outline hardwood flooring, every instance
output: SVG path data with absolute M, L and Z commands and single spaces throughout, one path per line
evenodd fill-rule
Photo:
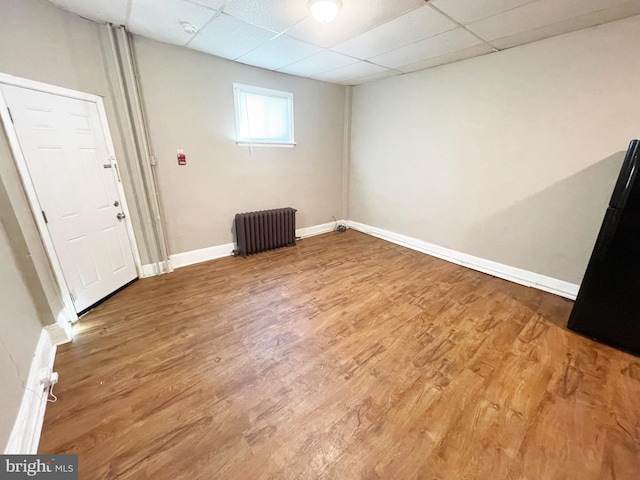
M 439 260 L 350 230 L 301 240 L 297 246 L 245 258 L 226 258 L 177 270 L 173 274 L 140 280 L 81 319 L 74 343 L 60 347 L 56 360 L 58 401 L 48 406 L 40 448 L 43 453 L 78 453 L 81 479 L 424 479 L 637 480 L 640 476 L 640 359 L 596 343 L 563 329 L 573 303 L 569 301 Z

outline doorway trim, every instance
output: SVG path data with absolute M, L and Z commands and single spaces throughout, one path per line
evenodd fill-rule
M 4 96 L 0 94 L 0 117 L 4 124 L 9 144 L 30 208 L 41 238 L 55 278 L 60 291 L 60 297 L 64 305 L 67 319 L 57 318 L 56 322 L 69 333 L 69 327 L 63 323 L 78 321 L 78 317 L 62 268 L 54 248 L 52 239 L 43 217 L 40 213 L 41 209 L 29 171 Z M 0 84 L 18 87 L 94 103 L 97 107 L 101 125 L 101 130 L 105 138 L 109 160 L 113 167 L 111 171 L 114 177 L 122 209 L 125 214 L 125 223 L 134 258 L 135 267 L 139 278 L 143 276 L 140 254 L 121 178 L 120 170 L 117 160 L 104 106 L 103 98 L 99 96 L 14 76 L 0 72 Z

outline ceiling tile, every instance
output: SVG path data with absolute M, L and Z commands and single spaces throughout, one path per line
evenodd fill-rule
M 521 6 L 528 3 L 531 3 L 536 0 L 431 0 L 430 4 L 447 14 L 463 25 Z
M 401 71 L 407 73 L 425 69 L 474 57 L 490 53 L 494 51 L 490 46 L 484 43 L 482 43 L 477 45 L 459 50 L 446 54 L 435 57 L 416 63 L 403 66 L 397 68 Z
M 295 75 L 306 76 L 313 76 L 351 64 L 358 62 L 357 59 L 327 50 L 325 50 L 299 61 L 280 69 L 281 72 Z
M 185 32 L 179 22 L 187 21 L 200 29 L 217 11 L 183 0 L 165 0 L 160 3 L 155 0 L 133 0 L 127 28 L 134 33 L 169 43 L 180 45 L 186 44 L 194 35 Z
M 335 20 L 327 24 L 321 24 L 310 16 L 291 28 L 286 32 L 289 36 L 325 47 L 332 47 L 345 41 L 354 36 L 364 32 L 409 11 L 424 5 L 424 0 L 343 0 L 343 6 Z
M 455 28 L 456 24 L 452 22 L 443 15 L 425 4 L 423 7 L 413 10 L 405 14 L 353 38 L 333 48 L 333 50 L 363 59 L 369 58 L 401 47 Z
M 224 12 L 238 19 L 257 26 L 277 32 L 282 32 L 310 14 L 306 6 L 306 1 L 302 0 L 272 0 L 268 1 L 260 0 L 232 0 L 230 4 L 224 8 Z
M 225 14 L 221 14 L 214 19 L 194 36 L 188 46 L 197 50 L 214 55 L 230 59 L 234 59 L 239 57 L 262 44 L 268 41 L 276 35 L 273 32 L 251 25 L 233 18 Z
M 118 25 L 125 25 L 127 18 L 129 0 L 111 0 L 108 2 L 80 0 L 49 0 L 54 4 L 62 9 L 70 11 L 81 16 L 101 23 L 108 22 Z
M 473 46 L 481 42 L 468 32 L 460 28 L 453 30 L 435 36 L 370 59 L 371 62 L 391 68 L 395 68 L 416 63 L 435 57 Z
M 633 16 L 640 15 L 640 2 L 635 0 L 619 4 L 607 9 L 594 12 L 576 17 L 532 30 L 531 30 L 490 41 L 497 49 L 505 49 L 558 35 Z
M 328 82 L 341 83 L 350 80 L 387 71 L 386 68 L 363 61 L 359 61 L 356 63 L 338 68 L 322 74 L 314 76 L 312 78 Z
M 357 84 L 405 72 L 410 72 L 487 53 L 492 49 L 473 35 L 479 36 L 500 50 L 640 14 L 640 0 L 343 0 L 343 7 L 334 21 L 328 24 L 320 24 L 311 17 L 306 6 L 308 0 L 48 0 L 56 6 L 100 23 L 108 22 L 118 25 L 126 25 L 131 32 L 166 42 L 181 45 L 225 58 L 266 68 L 336 83 Z M 189 35 L 179 26 L 182 20 L 201 28 L 197 34 Z M 456 22 L 464 24 L 469 31 L 453 26 Z
M 600 10 L 606 9 L 623 2 L 614 0 L 539 0 L 482 20 L 469 24 L 469 29 L 488 41 L 524 32 Z
M 281 35 L 258 47 L 245 55 L 237 58 L 237 61 L 248 64 L 274 70 L 278 69 L 319 52 L 322 48 L 282 35 Z

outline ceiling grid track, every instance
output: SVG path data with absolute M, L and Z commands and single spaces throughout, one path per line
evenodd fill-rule
M 446 18 L 453 23 L 458 27 L 470 34 L 484 44 L 491 48 L 495 52 L 501 51 L 490 43 L 469 29 L 464 25 L 453 18 L 429 2 L 427 0 L 427 5 L 432 9 L 438 13 Z

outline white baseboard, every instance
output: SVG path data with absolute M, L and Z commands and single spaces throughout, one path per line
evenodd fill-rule
M 33 454 L 37 453 L 45 412 L 48 392 L 39 382 L 44 368 L 49 372 L 53 371 L 54 362 L 56 350 L 56 346 L 52 341 L 47 328 L 43 328 L 34 354 L 20 408 L 5 450 L 4 454 Z
M 144 278 L 158 275 L 162 273 L 168 273 L 173 271 L 170 260 L 169 262 L 162 262 L 158 264 L 150 264 L 142 265 L 142 272 L 141 276 Z
M 226 244 L 204 248 L 176 254 L 170 256 L 171 263 L 174 268 L 178 268 L 215 259 L 230 256 L 235 247 L 233 243 Z
M 56 346 L 57 346 L 71 342 L 73 339 L 72 324 L 65 317 L 63 325 L 60 320 L 55 324 L 47 326 L 45 328 L 49 334 L 51 343 Z
M 424 253 L 479 271 L 523 285 L 539 289 L 571 299 L 575 299 L 579 289 L 579 285 L 574 284 L 533 272 L 492 261 L 433 244 L 404 235 L 352 221 L 339 220 L 338 223 L 348 224 L 350 228 L 397 244 Z M 233 243 L 224 244 L 176 254 L 170 256 L 170 263 L 173 268 L 178 268 L 231 255 L 235 247 Z M 296 229 L 296 236 L 300 238 L 307 238 L 312 236 L 330 232 L 335 229 L 335 222 L 328 223 Z M 156 264 L 142 266 L 144 276 L 158 275 Z
M 170 256 L 170 263 L 173 268 L 178 268 L 232 255 L 232 253 L 235 247 L 234 243 L 224 244 L 175 254 Z M 305 238 L 333 231 L 335 227 L 335 221 L 327 223 L 304 228 L 296 229 L 296 237 Z M 154 276 L 158 274 L 156 264 L 143 265 L 143 277 Z M 338 223 L 346 223 L 346 221 L 338 221 Z
M 316 225 L 314 226 L 296 229 L 296 237 L 305 238 L 334 231 L 336 224 L 335 222 L 328 222 L 328 223 Z M 338 223 L 346 224 L 347 222 L 343 220 L 339 220 Z
M 52 339 L 52 343 L 55 345 L 59 345 L 73 341 L 73 336 L 72 325 L 79 319 L 75 310 L 71 311 L 66 307 L 58 312 L 56 319 L 56 323 L 47 327 Z
M 579 285 L 574 284 L 533 272 L 492 261 L 433 244 L 400 234 L 353 221 L 348 222 L 350 228 L 432 256 L 501 278 L 523 285 L 555 294 L 570 299 L 575 300 L 579 289 Z
M 158 274 L 156 264 L 144 264 L 146 265 L 142 265 L 142 269 L 141 278 L 145 278 L 153 276 L 155 276 Z

